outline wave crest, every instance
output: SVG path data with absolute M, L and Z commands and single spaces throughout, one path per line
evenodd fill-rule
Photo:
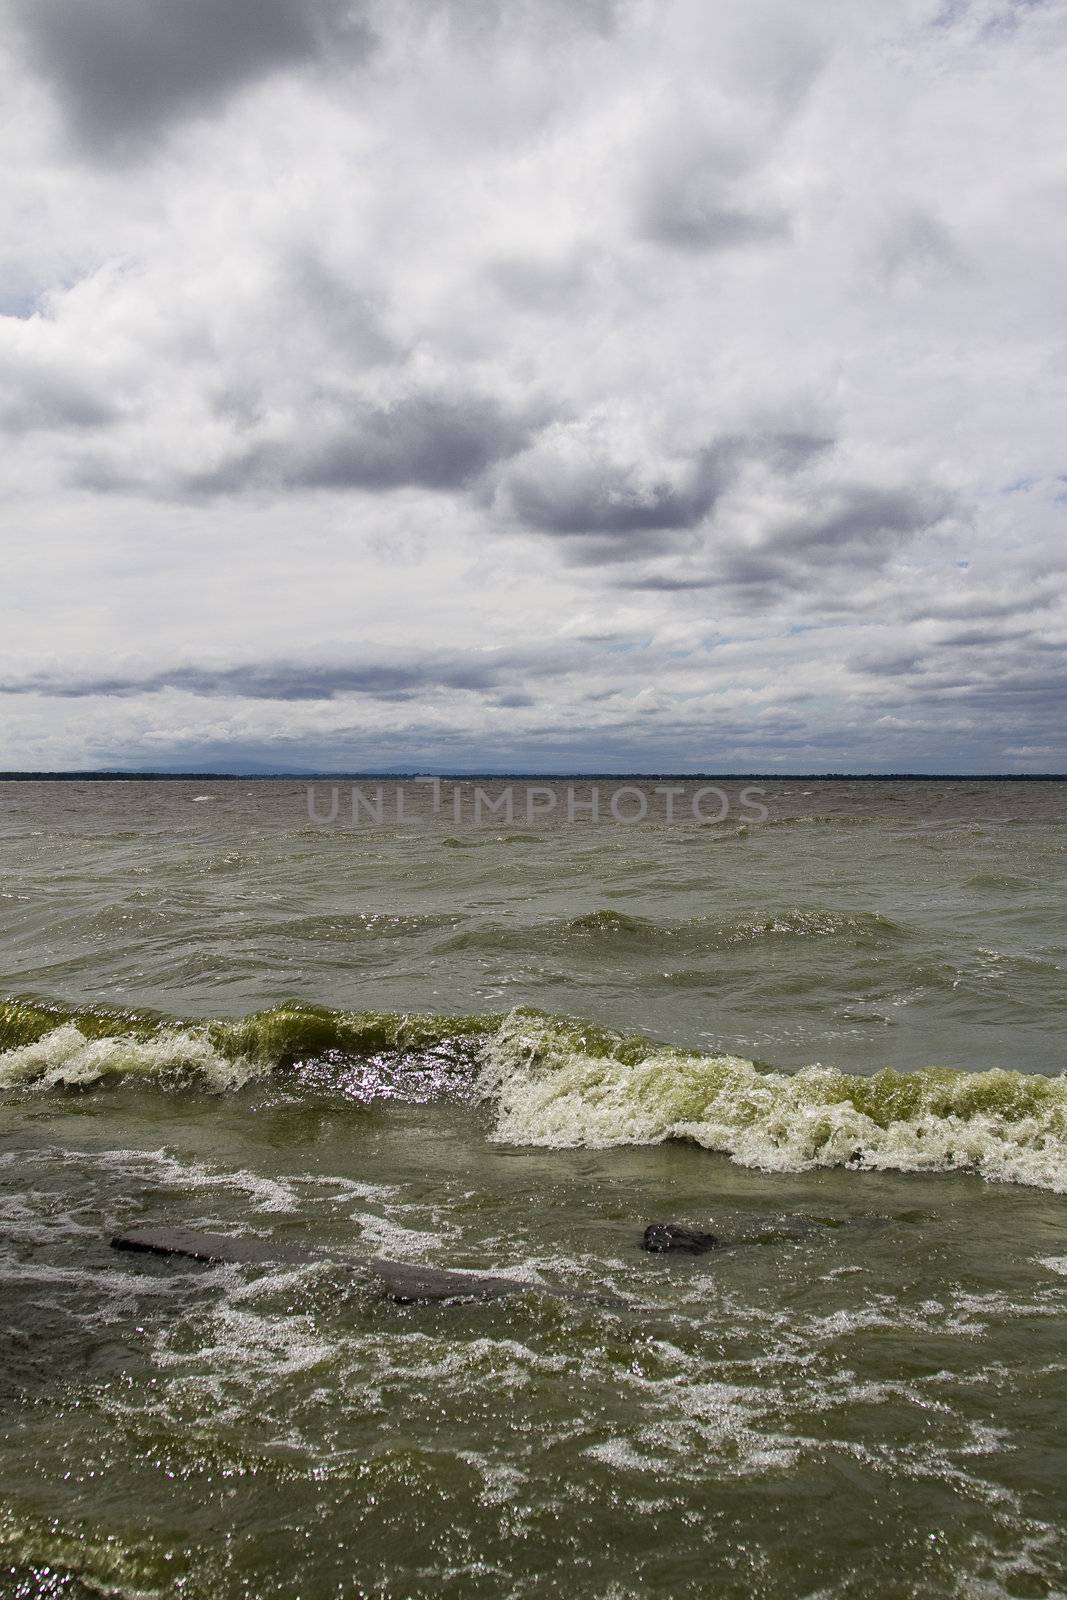
M 1067 1077 L 1048 1078 L 1002 1070 L 972 1073 L 943 1068 L 900 1073 L 887 1069 L 867 1077 L 815 1066 L 794 1074 L 765 1070 L 743 1057 L 695 1055 L 653 1045 L 636 1054 L 631 1040 L 606 1049 L 602 1033 L 584 1048 L 579 1028 L 513 1011 L 489 1043 L 482 1084 L 496 1107 L 495 1140 L 560 1148 L 655 1144 L 674 1139 L 691 1141 L 749 1167 L 786 1172 L 837 1166 L 903 1171 L 974 1170 L 989 1179 L 1027 1184 L 1067 1194 Z
M 411 1055 L 423 1066 L 427 1055 L 444 1047 L 467 1045 L 473 1061 L 480 1038 L 500 1025 L 498 1016 L 453 1017 L 389 1012 L 343 1012 L 292 1002 L 234 1020 L 188 1022 L 131 1012 L 110 1012 L 93 1007 L 69 1009 L 11 1000 L 0 1005 L 0 1088 L 85 1088 L 109 1079 L 144 1079 L 179 1087 L 190 1082 L 217 1091 L 235 1090 L 255 1076 L 325 1058 L 364 1059 L 376 1054 Z
M 362 1099 L 477 1095 L 491 1110 L 494 1140 L 519 1145 L 602 1148 L 687 1140 L 750 1167 L 789 1172 L 836 1166 L 907 1172 L 969 1170 L 991 1179 L 1067 1193 L 1067 1079 L 999 1070 L 975 1072 L 933 1068 L 903 1073 L 888 1068 L 865 1077 L 816 1066 L 789 1075 L 733 1054 L 703 1055 L 524 1008 L 500 1015 L 443 1016 L 384 1012 L 338 1012 L 294 1002 L 237 1019 L 199 1022 L 12 1001 L 0 1005 L 0 1090 L 84 1089 L 119 1079 L 230 1092 L 259 1077 L 291 1069 L 323 1092 Z
M 204 1029 L 161 1029 L 147 1040 L 130 1033 L 88 1038 L 74 1022 L 65 1022 L 36 1040 L 0 1054 L 0 1087 L 87 1088 L 107 1078 L 195 1081 L 219 1092 L 238 1088 L 257 1072 L 252 1061 L 230 1060 L 216 1050 Z

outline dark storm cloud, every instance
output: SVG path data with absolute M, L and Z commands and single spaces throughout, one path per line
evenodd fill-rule
M 829 579 L 846 577 L 854 581 L 883 567 L 909 539 L 936 526 L 949 512 L 950 502 L 941 494 L 908 490 L 889 490 L 859 485 L 850 485 L 826 496 L 831 504 L 824 510 L 815 510 L 773 528 L 758 547 L 722 552 L 717 566 L 721 579 L 739 588 L 765 588 L 795 592 L 806 589 L 824 589 Z
M 576 452 L 572 438 L 547 438 L 508 469 L 496 493 L 496 508 L 521 528 L 562 539 L 568 565 L 588 568 L 609 567 L 670 556 L 693 543 L 746 462 L 757 462 L 774 475 L 789 478 L 834 445 L 834 439 L 816 431 L 795 430 L 725 436 L 659 475 L 592 449 Z M 734 554 L 730 578 L 736 585 L 787 576 L 788 561 L 772 553 Z M 683 573 L 645 575 L 625 585 L 635 589 L 681 590 L 702 588 L 724 581 L 721 560 L 716 572 L 689 569 Z M 891 522 L 903 515 L 899 506 L 882 506 L 883 521 Z M 872 514 L 871 506 L 856 504 L 856 518 Z
M 829 510 L 794 519 L 773 531 L 760 549 L 731 554 L 722 561 L 722 577 L 739 588 L 766 588 L 779 594 L 813 589 L 827 596 L 831 582 L 844 579 L 852 583 L 885 567 L 905 542 L 931 529 L 946 516 L 950 505 L 944 497 L 906 490 L 892 491 L 853 485 L 836 496 Z
M 575 464 L 545 450 L 528 464 L 519 463 L 508 476 L 504 489 L 513 514 L 527 528 L 558 536 L 607 536 L 626 541 L 635 555 L 647 552 L 648 544 L 644 536 L 691 529 L 706 516 L 727 483 L 731 465 L 731 451 L 710 447 L 692 460 L 678 482 L 664 476 L 650 481 L 633 466 L 591 456 Z M 653 539 L 652 549 L 661 548 L 660 541 Z
M 55 90 L 72 132 L 84 148 L 107 158 L 137 154 L 172 121 L 218 107 L 230 92 L 262 76 L 313 59 L 326 41 L 361 56 L 370 46 L 370 34 L 360 22 L 349 19 L 337 0 L 9 0 L 40 70 Z
M 859 566 L 878 565 L 905 538 L 933 525 L 949 513 L 948 500 L 928 493 L 853 485 L 840 491 L 828 509 L 789 521 L 772 534 L 767 547 L 775 553 L 815 552 Z
M 431 656 L 420 661 L 383 665 L 373 662 L 332 664 L 268 661 L 228 666 L 177 665 L 163 671 L 105 674 L 40 672 L 0 681 L 0 695 L 44 694 L 62 699 L 108 696 L 127 697 L 173 690 L 209 697 L 287 701 L 331 700 L 340 695 L 356 694 L 384 702 L 422 698 L 437 691 L 500 692 L 509 696 L 502 704 L 527 704 L 521 685 L 530 680 L 562 675 L 573 668 L 573 656 L 564 650 L 551 655 Z
M 1061 646 L 1051 669 L 1033 670 L 1024 651 L 994 656 L 983 672 L 969 661 L 957 671 L 947 662 L 941 671 L 930 669 L 912 689 L 907 704 L 917 712 L 926 712 L 935 718 L 950 703 L 955 714 L 966 713 L 973 717 L 997 719 L 1006 728 L 1017 727 L 1020 710 L 1024 709 L 1029 730 L 1046 732 L 1063 741 L 1063 707 L 1067 700 L 1067 651 Z
M 383 493 L 405 488 L 460 492 L 480 477 L 492 464 L 515 454 L 525 446 L 536 423 L 514 414 L 491 399 L 472 395 L 461 399 L 416 393 L 382 404 L 350 399 L 309 402 L 308 417 L 292 421 L 288 435 L 235 452 L 213 467 L 187 475 L 172 485 L 172 493 L 192 499 L 238 494 L 244 491 L 324 490 Z M 127 473 L 111 473 L 94 465 L 83 468 L 78 482 L 103 493 L 150 487 Z M 243 408 L 251 415 L 258 409 L 254 397 L 222 394 L 217 408 L 222 415 Z
M 339 489 L 387 490 L 410 485 L 434 489 L 456 489 L 469 483 L 493 462 L 514 454 L 527 440 L 530 429 L 490 400 L 470 399 L 459 401 L 415 394 L 380 409 L 369 405 L 354 408 L 345 424 L 330 438 L 315 447 L 286 473 L 286 481 L 294 486 Z
M 937 728 L 948 720 L 980 743 L 991 739 L 1018 740 L 1021 716 L 1024 720 L 1029 742 L 1038 737 L 1060 748 L 1063 737 L 1063 706 L 1067 701 L 1067 648 L 1061 639 L 1037 640 L 1021 632 L 1007 631 L 952 635 L 926 641 L 916 648 L 867 650 L 846 663 L 850 669 L 882 685 L 884 710 L 903 714 L 914 728 Z
M 667 593 L 718 589 L 729 592 L 747 610 L 754 611 L 811 593 L 830 606 L 840 585 L 850 586 L 881 569 L 905 542 L 939 523 L 951 510 L 951 502 L 943 494 L 922 490 L 892 490 L 854 484 L 824 491 L 823 506 L 813 504 L 808 512 L 759 532 L 752 544 L 718 534 L 713 521 L 702 554 L 689 553 L 674 569 L 619 579 L 619 586 L 637 591 Z M 827 446 L 822 436 L 797 435 L 797 447 L 809 458 Z M 643 557 L 672 552 L 645 548 L 636 553 Z

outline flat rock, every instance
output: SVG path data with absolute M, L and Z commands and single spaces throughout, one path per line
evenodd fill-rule
M 620 1304 L 610 1297 L 549 1288 L 533 1282 L 398 1262 L 385 1258 L 362 1258 L 335 1251 L 308 1248 L 264 1239 L 222 1235 L 184 1228 L 138 1230 L 116 1235 L 110 1241 L 113 1249 L 195 1260 L 207 1264 L 246 1263 L 260 1264 L 303 1263 L 327 1260 L 367 1271 L 380 1283 L 386 1295 L 400 1304 L 497 1300 L 532 1291 L 574 1301 L 601 1304 Z
M 559 1291 L 549 1290 L 540 1285 L 496 1276 L 487 1276 L 401 1263 L 382 1258 L 371 1258 L 365 1265 L 381 1282 L 387 1295 L 399 1303 L 415 1303 L 431 1301 L 449 1302 L 499 1299 L 531 1291 L 559 1295 Z
M 259 1238 L 221 1235 L 183 1228 L 138 1230 L 114 1236 L 110 1241 L 112 1249 L 191 1259 L 208 1264 L 239 1263 L 267 1264 L 285 1262 L 299 1263 L 318 1258 L 316 1254 L 298 1246 L 282 1244 Z

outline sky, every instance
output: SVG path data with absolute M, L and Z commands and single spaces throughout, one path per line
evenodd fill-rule
M 0 593 L 0 769 L 1067 772 L 1067 0 L 227 0 L 0 0 Z

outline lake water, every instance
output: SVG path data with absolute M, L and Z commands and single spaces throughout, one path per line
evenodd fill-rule
M 0 797 L 0 1595 L 232 1597 L 439 1596 L 1047 1596 L 1067 1593 L 1067 984 L 1067 782 L 730 782 L 573 780 L 355 783 L 305 782 L 6 782 Z M 107 1243 L 119 1229 L 178 1224 L 307 1247 L 307 1264 L 220 1266 L 118 1254 Z M 382 1298 L 360 1260 L 372 1256 L 515 1276 L 543 1287 L 498 1303 L 402 1307 Z M 646 1254 L 641 1234 L 655 1220 L 712 1231 L 729 1247 L 698 1257 Z

